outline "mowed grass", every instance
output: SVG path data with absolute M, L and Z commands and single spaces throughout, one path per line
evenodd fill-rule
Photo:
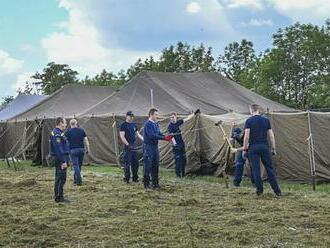
M 142 183 L 127 185 L 123 183 L 121 169 L 113 167 L 84 167 L 84 186 L 74 187 L 72 181 L 72 171 L 68 172 L 68 180 L 64 190 L 66 195 L 72 202 L 68 204 L 56 204 L 52 197 L 53 193 L 54 173 L 51 168 L 42 168 L 20 165 L 20 170 L 9 169 L 0 161 L 0 247 L 330 247 L 330 185 L 317 185 L 317 191 L 313 192 L 310 185 L 292 184 L 281 183 L 284 195 L 280 200 L 273 196 L 267 183 L 264 196 L 257 198 L 248 180 L 241 188 L 226 187 L 222 179 L 213 177 L 191 177 L 181 180 L 176 179 L 171 171 L 161 171 L 161 191 L 144 192 Z

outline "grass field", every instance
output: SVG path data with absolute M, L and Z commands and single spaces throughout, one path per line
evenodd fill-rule
M 22 165 L 18 172 L 8 168 L 0 161 L 0 247 L 291 247 L 330 247 L 330 185 L 319 185 L 316 192 L 311 191 L 311 185 L 289 184 L 281 184 L 284 195 L 281 199 L 274 198 L 267 183 L 264 196 L 257 198 L 247 180 L 241 188 L 225 188 L 222 179 L 211 177 L 197 177 L 178 180 L 169 171 L 161 171 L 161 191 L 144 192 L 141 183 L 127 185 L 123 183 L 120 169 L 111 167 L 84 167 L 84 186 L 75 188 L 72 183 L 72 173 L 69 172 L 65 193 L 72 203 L 66 204 L 55 204 L 52 198 L 53 188 L 53 170 L 49 168 L 39 168 Z

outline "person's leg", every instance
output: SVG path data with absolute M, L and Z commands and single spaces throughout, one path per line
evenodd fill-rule
M 249 147 L 249 154 L 248 152 L 249 162 L 251 163 L 253 175 L 255 183 L 256 188 L 256 192 L 258 195 L 263 193 L 263 182 L 261 177 L 260 168 L 260 160 L 259 147 L 256 145 L 254 146 Z
M 132 172 L 133 182 L 137 182 L 138 180 L 138 175 L 139 163 L 137 153 L 138 152 L 134 151 L 132 153 L 131 164 L 132 168 Z
M 80 150 L 79 159 L 79 163 L 80 175 L 82 171 L 82 167 L 85 153 L 85 149 L 81 148 Z
M 68 169 L 62 169 L 60 168 L 59 172 L 60 176 L 59 187 L 59 193 L 58 191 L 60 201 L 63 201 L 64 199 L 64 186 L 66 181 L 67 173 L 66 174 L 67 170 Z
M 74 172 L 74 184 L 79 185 L 81 185 L 81 179 L 79 165 L 79 155 L 80 157 L 79 150 L 77 149 L 73 149 L 70 151 L 70 155 Z
M 238 151 L 236 155 L 236 163 L 235 176 L 233 182 L 234 185 L 236 186 L 240 186 L 240 182 L 241 183 L 244 170 L 245 159 L 244 159 L 242 155 L 242 151 Z
M 180 159 L 179 148 L 175 147 L 174 146 L 173 151 L 175 162 L 175 172 L 177 177 L 181 177 L 181 168 Z
M 124 154 L 124 161 L 125 159 L 124 168 L 124 181 L 128 183 L 130 179 L 130 153 L 129 149 L 125 147 Z
M 183 146 L 182 151 L 182 152 L 181 156 L 182 154 L 181 169 L 181 177 L 184 177 L 185 176 L 185 172 L 186 162 L 187 162 L 185 149 Z
M 54 191 L 54 195 L 55 201 L 59 201 L 59 192 L 60 176 L 60 166 L 58 161 L 56 161 L 55 164 L 55 176 Z
M 265 145 L 262 150 L 261 153 L 261 160 L 266 170 L 268 180 L 275 194 L 279 195 L 280 193 L 281 195 L 281 191 L 279 187 L 277 179 L 275 174 L 274 169 L 272 165 L 272 161 L 271 156 L 269 149 L 267 145 Z
M 154 157 L 153 155 L 152 170 L 152 182 L 153 186 L 155 189 L 159 188 L 159 151 L 157 146 L 153 152 Z
M 145 188 L 149 188 L 150 186 L 150 179 L 151 169 L 152 159 L 150 150 L 151 149 L 146 146 L 144 149 L 144 176 L 143 180 L 144 182 L 144 186 Z

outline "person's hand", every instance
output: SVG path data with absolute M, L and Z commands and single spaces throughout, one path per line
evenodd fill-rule
M 277 155 L 276 148 L 272 148 L 271 153 L 273 156 Z
M 173 136 L 171 135 L 165 135 L 164 138 L 164 140 L 170 142 L 172 140 Z
M 237 153 L 238 149 L 234 148 L 231 148 L 231 153 Z
M 63 170 L 67 168 L 67 163 L 65 161 L 63 164 L 62 162 L 61 169 Z
M 200 109 L 197 109 L 194 113 L 194 115 L 200 114 L 201 113 Z
M 247 151 L 243 151 L 242 154 L 243 159 L 247 159 L 248 158 L 248 154 Z

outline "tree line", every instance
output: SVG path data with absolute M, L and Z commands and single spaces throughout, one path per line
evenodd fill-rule
M 31 82 L 26 83 L 25 89 L 21 90 L 22 93 L 29 94 L 36 88 L 43 94 L 50 94 L 69 83 L 78 83 L 87 85 L 120 87 L 141 71 L 176 72 L 218 72 L 259 94 L 273 100 L 298 109 L 330 108 L 330 19 L 321 26 L 297 23 L 278 30 L 273 36 L 272 48 L 267 49 L 259 54 L 255 51 L 253 42 L 244 39 L 239 42 L 233 42 L 227 45 L 222 54 L 215 56 L 212 47 L 207 47 L 203 44 L 192 46 L 187 43 L 180 42 L 163 49 L 158 60 L 151 56 L 145 60 L 139 59 L 126 70 L 115 73 L 104 70 L 96 76 L 79 79 L 77 71 L 71 69 L 68 65 L 51 62 L 40 72 L 35 73 L 31 78 Z

